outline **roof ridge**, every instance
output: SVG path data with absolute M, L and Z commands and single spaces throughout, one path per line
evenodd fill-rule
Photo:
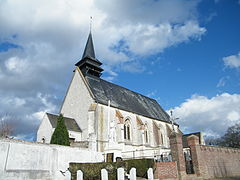
M 57 114 L 46 112 L 47 116 L 48 115 L 58 116 L 56 117 L 60 116 Z M 67 117 L 63 115 L 63 118 L 71 119 L 72 120 L 77 121 L 73 118 Z

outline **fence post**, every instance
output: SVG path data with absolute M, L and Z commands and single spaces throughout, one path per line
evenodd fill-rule
M 153 180 L 154 179 L 153 174 L 153 169 L 151 168 L 149 168 L 147 172 L 147 174 L 148 180 Z
M 80 170 L 78 170 L 77 173 L 77 180 L 83 180 L 83 172 Z
M 108 180 L 108 173 L 106 169 L 101 169 L 101 180 Z
M 124 180 L 124 168 L 118 168 L 117 171 L 117 180 Z
M 130 171 L 130 180 L 136 180 L 136 168 L 131 168 Z

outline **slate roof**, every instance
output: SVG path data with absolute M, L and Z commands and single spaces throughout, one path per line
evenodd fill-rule
M 93 93 L 95 97 L 97 102 L 106 105 L 108 105 L 108 100 L 112 101 L 111 102 L 111 106 L 117 108 L 131 112 L 151 118 L 167 122 L 171 122 L 169 116 L 161 107 L 157 102 L 157 101 L 153 99 L 132 91 L 123 87 L 117 85 L 110 82 L 104 80 L 100 78 L 89 75 L 84 76 L 89 84 L 90 88 Z
M 66 117 L 64 117 L 64 121 L 66 126 L 68 130 L 78 132 L 82 132 L 80 128 L 76 122 L 75 119 L 70 118 Z M 51 113 L 46 113 L 53 128 L 56 128 L 57 124 L 57 121 L 58 115 L 50 114 Z

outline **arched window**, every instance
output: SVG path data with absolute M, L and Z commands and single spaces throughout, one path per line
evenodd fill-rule
M 149 143 L 149 137 L 148 128 L 146 124 L 144 126 L 144 139 L 146 144 Z
M 161 131 L 161 129 L 159 129 L 159 141 L 160 145 L 163 145 L 163 135 Z
M 130 140 L 131 138 L 131 129 L 130 120 L 128 119 L 127 118 L 124 124 L 124 139 L 126 140 Z

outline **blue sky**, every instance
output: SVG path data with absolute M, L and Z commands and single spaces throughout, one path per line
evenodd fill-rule
M 240 35 L 240 2 L 236 0 L 200 0 L 196 1 L 178 0 L 166 1 L 168 0 L 148 1 L 144 0 L 122 1 L 115 0 L 111 2 L 104 0 L 100 2 L 93 0 L 80 2 L 76 0 L 70 1 L 65 0 L 48 2 L 49 1 L 32 1 L 24 0 L 20 3 L 12 0 L 8 0 L 0 2 L 0 81 L 1 85 L 0 92 L 0 112 L 2 116 L 7 113 L 13 117 L 11 121 L 16 126 L 15 137 L 26 139 L 32 139 L 45 111 L 57 114 L 71 78 L 75 63 L 81 58 L 89 30 L 89 17 L 93 15 L 93 26 L 92 31 L 97 59 L 102 60 L 105 71 L 102 77 L 107 80 L 150 97 L 156 99 L 165 110 L 173 109 L 175 116 L 180 118 L 178 122 L 182 130 L 186 133 L 197 131 L 202 131 L 208 136 L 218 136 L 223 134 L 228 126 L 240 121 Z
M 240 86 L 239 75 L 239 70 L 233 69 L 225 68 L 222 58 L 228 56 L 239 53 L 240 43 L 240 20 L 240 7 L 237 1 L 221 1 L 217 3 L 213 1 L 202 1 L 199 6 L 199 18 L 201 23 L 207 30 L 200 40 L 191 41 L 184 43 L 165 49 L 163 53 L 159 53 L 146 59 L 143 64 L 145 66 L 146 72 L 129 75 L 129 72 L 123 72 L 119 73 L 122 77 L 116 80 L 124 86 L 137 91 L 141 91 L 144 94 L 150 94 L 153 92 L 155 97 L 160 99 L 161 105 L 166 109 L 167 109 L 177 106 L 190 96 L 193 94 L 197 94 L 209 97 L 211 97 L 223 92 L 234 93 L 239 93 Z M 217 87 L 218 83 L 224 76 L 226 80 L 224 86 Z M 149 75 L 148 70 L 153 73 Z M 212 16 L 213 16 L 211 20 L 207 20 Z

